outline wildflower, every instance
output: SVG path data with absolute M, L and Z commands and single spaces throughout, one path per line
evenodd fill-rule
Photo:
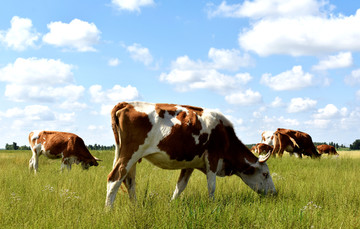
M 44 189 L 41 191 L 45 191 L 54 192 L 54 188 L 52 186 L 48 185 L 46 185 Z

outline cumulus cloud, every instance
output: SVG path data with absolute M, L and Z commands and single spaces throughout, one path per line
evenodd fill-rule
M 262 97 L 260 93 L 259 92 L 255 92 L 250 89 L 249 89 L 244 92 L 239 92 L 231 94 L 227 96 L 225 96 L 225 100 L 230 104 L 243 105 L 250 105 L 257 104 L 262 102 Z
M 234 4 L 228 4 L 224 0 L 219 6 L 209 5 L 208 14 L 209 17 L 220 17 L 241 18 L 246 17 L 258 19 L 258 18 L 271 17 L 292 17 L 308 15 L 316 15 L 320 14 L 320 9 L 327 5 L 325 1 L 309 0 L 304 0 L 300 1 L 296 0 L 257 0 L 251 1 L 247 0 L 242 3 Z
M 321 129 L 330 128 L 328 127 L 339 128 L 348 128 L 345 124 L 353 121 L 354 120 L 350 117 L 353 112 L 351 112 L 349 116 L 348 108 L 344 107 L 340 109 L 336 107 L 336 106 L 332 104 L 328 104 L 323 108 L 318 109 L 316 113 L 314 114 L 313 115 L 313 119 L 304 122 L 307 124 L 307 125 Z M 342 124 L 339 123 L 344 123 L 344 125 Z
M 103 90 L 101 85 L 94 85 L 89 88 L 90 95 L 93 102 L 101 104 L 101 109 L 100 113 L 103 115 L 109 115 L 110 112 L 113 107 L 118 103 L 122 101 L 128 101 L 133 100 L 141 98 L 140 97 L 138 90 L 130 85 L 126 86 L 128 87 L 123 87 L 119 85 L 116 85 L 112 88 L 107 90 Z
M 62 47 L 66 50 L 67 49 L 83 52 L 92 51 L 96 51 L 96 49 L 92 46 L 100 42 L 100 32 L 94 23 L 90 23 L 77 19 L 73 19 L 70 23 L 56 22 L 52 22 L 46 26 L 51 31 L 43 36 L 43 42 L 60 47 Z
M 265 85 L 277 91 L 292 90 L 298 90 L 307 87 L 311 86 L 314 84 L 313 75 L 309 73 L 304 73 L 301 66 L 294 66 L 291 70 L 287 71 L 286 71 L 275 76 L 273 76 L 269 73 L 265 74 L 262 75 L 261 80 L 260 82 Z
M 327 58 L 320 60 L 320 61 L 317 65 L 313 66 L 313 70 L 321 70 L 321 71 L 330 69 L 343 68 L 350 67 L 353 63 L 353 58 L 351 52 L 340 52 L 339 54 L 334 56 L 332 55 L 327 57 Z
M 238 73 L 234 75 L 228 75 L 219 71 L 231 71 L 238 70 L 240 66 L 245 66 L 249 64 L 249 58 L 247 55 L 241 56 L 241 53 L 237 50 L 228 50 L 211 48 L 209 51 L 208 56 L 211 61 L 192 60 L 187 56 L 182 56 L 173 61 L 171 67 L 171 71 L 168 73 L 162 73 L 160 77 L 160 81 L 165 81 L 176 86 L 177 91 L 187 91 L 197 89 L 210 89 L 220 93 L 228 92 L 228 90 L 238 89 L 249 82 L 252 78 L 249 73 Z
M 295 113 L 299 112 L 306 111 L 315 107 L 317 103 L 317 101 L 309 98 L 304 98 L 306 99 L 300 98 L 293 98 L 290 103 L 287 109 L 287 112 L 290 113 Z
M 276 108 L 281 107 L 285 105 L 280 97 L 277 96 L 274 100 L 275 101 L 271 102 L 270 106 L 274 108 Z
M 350 75 L 345 77 L 345 83 L 349 84 L 350 85 L 355 85 L 360 84 L 360 69 L 355 69 L 357 70 L 353 70 Z
M 110 60 L 109 58 L 108 65 L 114 67 L 119 65 L 120 64 L 120 60 L 117 58 L 111 58 Z
M 39 39 L 40 34 L 36 32 L 36 31 L 33 27 L 32 22 L 30 19 L 26 18 L 21 18 L 17 16 L 14 16 L 11 20 L 11 27 L 6 31 L 1 31 L 0 29 L 0 42 L 4 44 L 6 46 L 13 49 L 18 51 L 22 51 L 29 47 L 33 47 L 35 46 L 35 42 Z
M 153 0 L 112 0 L 112 4 L 119 10 L 123 10 L 140 12 L 141 11 L 140 8 L 142 7 L 155 5 Z
M 325 54 L 344 51 L 342 50 L 355 51 L 360 51 L 360 31 L 354 29 L 360 27 L 360 10 L 358 10 L 355 15 L 345 16 L 341 15 L 337 16 L 313 16 L 291 17 L 284 17 L 267 19 L 263 19 L 253 23 L 252 28 L 240 32 L 238 41 L 241 47 L 245 50 L 254 52 L 261 56 L 267 56 L 273 54 L 286 54 L 296 56 L 304 55 Z
M 338 109 L 335 105 L 331 104 L 329 104 L 322 108 L 318 109 L 317 113 L 315 115 L 314 113 L 314 118 L 317 119 L 328 119 L 337 118 L 342 116 L 346 116 L 347 112 L 348 112 L 347 108 L 343 107 L 344 108 Z
M 153 62 L 153 58 L 148 48 L 143 47 L 139 44 L 135 43 L 132 45 L 127 47 L 127 50 L 130 54 L 131 58 L 135 61 L 141 62 L 142 63 L 146 66 L 148 66 Z
M 17 58 L 14 63 L 11 63 L 0 69 L 0 81 L 8 83 L 5 88 L 5 96 L 14 101 L 22 102 L 26 101 L 49 102 L 53 102 L 61 99 L 67 101 L 75 101 L 81 97 L 85 90 L 83 86 L 78 86 L 73 84 L 74 82 L 72 70 L 74 66 L 64 63 L 60 60 L 30 58 L 26 59 L 22 58 Z
M 266 116 L 263 118 L 263 122 L 271 126 L 275 126 L 279 127 L 280 126 L 288 128 L 292 128 L 296 127 L 300 125 L 300 123 L 297 119 L 293 119 L 282 117 L 284 116 L 276 117 L 275 116 L 271 117 Z M 269 129 L 271 129 L 270 127 Z

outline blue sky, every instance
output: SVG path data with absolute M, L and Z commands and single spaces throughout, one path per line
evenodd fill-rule
M 109 112 L 116 103 L 127 100 L 184 104 L 217 109 L 226 115 L 234 124 L 238 137 L 247 144 L 259 142 L 262 130 L 274 130 L 279 127 L 305 131 L 311 135 L 316 142 L 330 141 L 348 145 L 360 138 L 360 2 L 349 0 L 337 1 L 315 0 L 181 1 L 134 0 L 72 1 L 65 0 L 37 1 L 4 0 L 0 12 L 0 149 L 7 143 L 16 142 L 20 145 L 28 144 L 27 137 L 29 132 L 35 129 L 43 129 L 73 132 L 82 137 L 87 144 L 112 145 L 114 141 L 111 129 Z

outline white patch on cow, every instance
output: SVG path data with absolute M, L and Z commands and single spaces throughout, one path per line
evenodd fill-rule
M 217 176 L 224 177 L 225 175 L 225 173 L 223 160 L 222 158 L 218 160 L 217 168 L 216 173 Z
M 111 208 L 112 204 L 114 201 L 119 188 L 123 180 L 122 178 L 122 180 L 114 181 L 108 181 L 107 184 L 107 192 L 105 205 L 107 208 Z
M 41 132 L 43 131 L 41 130 L 36 130 L 32 131 L 33 133 L 32 138 L 31 136 L 31 141 L 32 141 L 39 138 L 40 131 Z

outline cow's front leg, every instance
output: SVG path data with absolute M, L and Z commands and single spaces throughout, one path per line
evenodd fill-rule
M 177 183 L 176 186 L 175 190 L 171 199 L 172 200 L 176 199 L 183 191 L 186 187 L 190 177 L 194 169 L 190 168 L 191 169 L 182 169 Z
M 214 198 L 214 196 L 216 185 L 216 173 L 212 172 L 211 170 L 207 170 L 206 176 L 207 176 L 208 193 L 210 198 Z

